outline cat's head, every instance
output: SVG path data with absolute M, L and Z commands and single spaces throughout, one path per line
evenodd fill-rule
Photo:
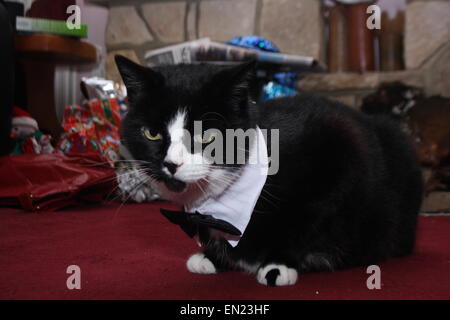
M 417 87 L 407 85 L 399 81 L 392 82 L 387 82 L 381 83 L 377 91 L 365 97 L 360 108 L 363 112 L 371 114 L 379 114 L 377 113 L 389 114 L 396 118 L 401 118 L 405 116 L 411 108 L 415 105 L 416 101 L 423 98 L 423 90 Z
M 196 191 L 204 194 L 218 193 L 228 186 L 238 173 L 239 164 L 226 164 L 225 159 L 219 164 L 210 153 L 204 152 L 219 136 L 226 137 L 225 129 L 246 129 L 255 127 L 252 106 L 249 102 L 249 94 L 254 72 L 254 63 L 247 63 L 234 66 L 222 66 L 209 64 L 164 66 L 151 68 L 141 66 L 121 56 L 116 56 L 116 64 L 127 88 L 129 103 L 129 111 L 123 123 L 122 140 L 135 159 L 139 161 L 146 174 L 154 180 L 165 198 L 183 203 L 192 201 L 191 197 Z M 224 140 L 220 150 L 224 156 L 227 149 Z M 201 131 L 199 136 L 198 123 L 201 123 Z

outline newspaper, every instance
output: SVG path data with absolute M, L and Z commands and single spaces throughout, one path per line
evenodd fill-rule
M 164 65 L 171 64 L 187 63 L 187 64 L 206 61 L 221 61 L 234 62 L 251 60 L 255 60 L 262 63 L 295 66 L 303 68 L 312 68 L 317 65 L 317 61 L 312 57 L 275 53 L 244 48 L 212 41 L 208 38 L 199 39 L 150 51 L 145 54 L 145 61 L 148 66 Z

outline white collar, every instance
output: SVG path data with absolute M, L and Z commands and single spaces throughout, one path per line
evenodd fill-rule
M 240 177 L 221 194 L 217 196 L 208 198 L 201 203 L 189 207 L 185 206 L 186 212 L 197 212 L 201 214 L 210 215 L 217 219 L 223 220 L 231 224 L 240 230 L 241 234 L 243 235 L 252 215 L 254 208 L 267 179 L 268 169 L 268 156 L 266 143 L 263 135 L 259 127 L 256 127 L 257 136 L 249 152 L 248 162 L 242 169 Z M 225 234 L 229 243 L 234 247 L 238 244 L 240 238 Z

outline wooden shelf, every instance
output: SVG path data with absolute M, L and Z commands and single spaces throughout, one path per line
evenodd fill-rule
M 29 58 L 35 60 L 43 60 L 57 64 L 73 64 L 94 63 L 97 59 L 97 51 L 94 45 L 93 45 L 88 42 L 74 38 L 50 34 L 38 33 L 39 34 L 23 35 L 15 35 L 15 48 L 16 52 L 20 57 Z

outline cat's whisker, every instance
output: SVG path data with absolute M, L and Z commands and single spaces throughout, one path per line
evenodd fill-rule
M 201 166 L 205 166 L 213 168 L 221 168 L 234 170 L 233 169 L 239 170 L 241 169 L 240 165 L 239 167 L 233 166 L 229 166 L 221 164 L 205 164 Z
M 216 187 L 223 187 L 216 182 L 216 181 L 211 180 L 206 177 L 206 178 L 199 179 L 205 181 L 206 183 Z
M 266 196 L 261 193 L 264 192 L 265 192 L 275 200 L 281 200 L 270 193 L 266 190 L 262 189 L 260 196 L 260 198 L 266 201 L 277 209 L 278 205 L 275 202 L 271 200 Z M 216 179 L 217 180 L 220 182 L 224 183 L 226 187 L 227 187 L 231 185 L 236 181 L 229 178 L 221 177 Z M 215 185 L 215 181 L 211 181 L 209 180 L 207 181 L 213 185 Z M 241 194 L 235 193 L 238 198 L 240 195 Z M 231 190 L 227 191 L 230 192 L 234 192 Z
M 129 172 L 123 172 L 118 174 L 116 173 L 113 177 L 103 180 L 103 182 L 108 182 L 116 180 L 118 180 L 118 178 L 120 178 L 124 176 L 130 175 L 133 173 Z M 135 172 L 139 171 L 139 168 L 137 171 L 133 171 Z
M 227 181 L 233 181 L 237 180 L 240 175 L 232 175 L 228 176 L 224 176 L 214 177 L 213 179 L 229 182 Z
M 223 188 L 221 187 L 227 188 L 232 185 L 235 181 L 235 179 L 231 180 L 232 179 L 225 179 L 217 178 L 213 180 L 211 179 L 206 179 L 212 186 Z M 236 193 L 237 196 L 240 196 L 238 195 L 240 194 Z M 231 190 L 230 192 L 232 192 Z
M 233 212 L 235 209 L 226 204 L 219 199 L 217 197 L 216 201 L 217 201 L 223 205 L 224 206 L 232 210 Z M 219 185 L 218 185 L 214 182 L 207 179 L 208 178 L 204 178 L 202 179 L 206 179 L 207 182 L 214 186 L 216 186 L 223 187 Z
M 119 176 L 127 176 L 132 175 L 138 178 L 139 182 L 133 186 L 131 190 L 121 190 L 120 187 L 119 181 L 117 181 L 117 185 L 108 195 L 107 198 L 111 195 L 110 194 L 118 190 L 119 188 L 121 192 L 119 193 L 113 198 L 108 202 L 110 202 L 114 201 L 119 197 L 124 195 L 124 193 L 132 194 L 134 190 L 146 183 L 151 183 L 155 181 L 155 179 L 144 170 L 146 169 L 138 169 L 131 172 L 126 172 L 120 175 L 117 175 L 117 180 L 119 179 Z
M 106 203 L 110 203 L 115 200 L 115 199 L 117 196 L 117 191 L 120 190 L 120 187 L 118 183 L 106 196 L 105 199 Z M 111 196 L 114 194 L 115 195 L 114 198 L 110 199 L 110 195 Z
M 241 149 L 243 148 L 236 147 L 237 150 L 246 152 L 248 155 L 250 152 L 250 151 L 246 149 Z
M 233 182 L 241 175 L 235 174 L 237 175 L 224 176 L 220 176 L 215 179 L 226 181 L 230 181 Z
M 217 177 L 215 180 L 229 184 L 234 182 L 235 180 L 236 182 L 237 176 L 233 177 L 220 176 L 222 177 Z
M 278 205 L 276 203 L 269 199 L 261 193 L 259 197 L 264 200 L 266 201 L 273 206 L 275 207 L 273 208 L 278 208 Z
M 207 194 L 201 186 L 201 183 L 197 182 L 195 182 L 195 183 L 201 191 L 204 197 L 207 197 Z
M 129 174 L 131 173 L 126 172 L 125 173 L 117 174 L 117 173 L 113 176 L 107 179 L 102 180 L 98 181 L 93 184 L 94 185 L 105 183 L 108 183 L 112 181 L 117 181 L 117 177 Z
M 267 211 L 263 211 L 256 209 L 253 210 L 254 213 L 263 214 L 267 214 L 268 212 Z
M 234 175 L 240 175 L 240 172 L 242 168 L 236 168 L 223 166 L 209 165 L 205 167 L 211 170 L 213 170 L 222 169 L 227 171 L 227 174 Z
M 149 162 L 142 160 L 114 160 L 116 161 L 112 162 L 107 161 L 84 165 L 84 166 L 89 167 L 104 166 L 106 165 L 113 166 L 117 163 L 146 163 L 148 164 Z
M 119 162 L 142 162 L 149 163 L 149 162 L 145 160 L 133 159 L 119 159 L 113 162 L 116 162 L 114 163 Z
M 277 197 L 268 191 L 268 190 L 264 188 L 260 191 L 262 192 L 266 192 L 265 193 L 270 196 L 275 200 L 281 200 L 281 199 Z
M 115 218 L 120 210 L 127 201 L 131 198 L 132 194 L 132 192 L 129 192 L 129 194 L 123 202 L 122 200 L 122 202 L 118 209 L 117 208 L 114 214 L 114 218 Z M 137 185 L 135 187 L 133 190 L 134 190 L 141 187 L 144 184 L 148 182 L 148 179 L 146 179 Z

